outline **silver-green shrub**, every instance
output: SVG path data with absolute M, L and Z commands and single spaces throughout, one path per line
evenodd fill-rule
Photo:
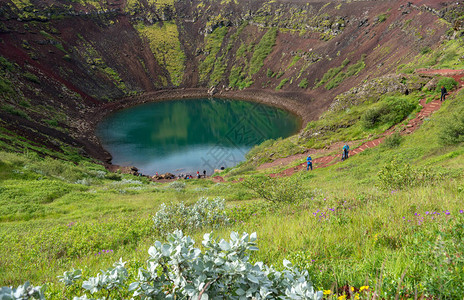
M 175 229 L 186 230 L 203 228 L 208 226 L 211 227 L 216 227 L 227 224 L 229 221 L 225 212 L 225 199 L 216 198 L 211 201 L 206 198 L 202 197 L 193 206 L 186 206 L 183 202 L 169 206 L 163 203 L 158 211 L 153 218 L 154 226 L 155 230 L 161 234 L 171 232 Z
M 24 300 L 41 299 L 39 300 L 45 299 L 41 286 L 36 287 L 32 285 L 28 281 L 23 285 L 21 285 L 16 288 L 8 287 L 0 287 L 0 300 Z
M 229 242 L 223 239 L 218 241 L 209 234 L 205 234 L 202 243 L 204 251 L 194 247 L 196 242 L 190 237 L 184 235 L 181 231 L 177 230 L 168 236 L 166 244 L 157 240 L 148 251 L 149 257 L 144 268 L 139 268 L 136 281 L 128 283 L 128 271 L 121 259 L 108 270 L 100 272 L 97 276 L 84 279 L 81 288 L 77 287 L 76 281 L 81 279 L 82 272 L 78 270 L 67 272 L 58 278 L 68 287 L 75 286 L 72 292 L 81 295 L 74 295 L 74 300 L 105 299 L 139 299 L 143 300 L 154 299 L 244 299 L 298 299 L 321 300 L 323 295 L 322 291 L 315 291 L 306 271 L 300 271 L 285 260 L 282 272 L 278 271 L 272 266 L 267 266 L 260 262 L 252 264 L 248 256 L 250 251 L 257 251 L 256 242 L 257 238 L 256 233 L 239 235 L 236 231 L 231 233 Z M 0 288 L 0 299 L 28 299 L 46 299 L 40 287 L 34 287 L 28 283 L 15 289 L 6 287 Z
M 315 291 L 308 277 L 307 271 L 301 272 L 292 266 L 289 261 L 284 261 L 284 271 L 277 271 L 273 266 L 267 266 L 260 262 L 253 264 L 249 262 L 248 252 L 258 250 L 255 243 L 257 238 L 256 233 L 240 235 L 232 231 L 229 242 L 222 239 L 218 241 L 212 238 L 210 234 L 205 234 L 202 242 L 204 251 L 194 247 L 195 243 L 191 237 L 183 235 L 182 231 L 177 230 L 168 236 L 167 243 L 156 242 L 148 251 L 149 255 L 146 268 L 140 268 L 138 272 L 137 281 L 130 283 L 120 282 L 116 276 L 102 285 L 98 284 L 102 279 L 92 278 L 84 282 L 83 288 L 97 296 L 107 296 L 112 291 L 108 288 L 103 294 L 103 289 L 97 287 L 112 284 L 132 294 L 133 299 L 239 299 L 322 299 L 322 291 Z M 122 269 L 118 273 L 127 274 L 122 263 L 118 263 Z M 73 300 L 86 300 L 88 295 L 83 295 Z M 123 276 L 121 280 L 125 281 L 127 277 Z

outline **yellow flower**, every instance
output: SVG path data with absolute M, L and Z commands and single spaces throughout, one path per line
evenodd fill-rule
M 325 295 L 330 295 L 332 293 L 331 290 L 324 290 L 323 293 Z
M 359 291 L 362 292 L 364 290 L 368 290 L 369 288 L 369 286 L 361 286 Z
M 343 296 L 340 296 L 336 299 L 339 300 L 345 300 L 346 299 L 346 295 L 341 295 Z
M 354 287 L 352 287 L 350 288 L 352 292 L 354 291 Z
M 357 292 L 354 297 L 355 300 L 359 300 L 360 298 L 359 294 Z

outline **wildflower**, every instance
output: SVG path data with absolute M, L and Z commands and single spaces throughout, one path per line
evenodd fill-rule
M 365 290 L 368 290 L 369 288 L 369 286 L 361 286 L 359 291 L 361 292 Z
M 459 213 L 462 213 L 460 214 L 464 213 L 464 210 L 460 210 Z
M 329 295 L 333 292 L 330 290 L 324 290 L 323 293 L 325 295 Z
M 346 295 L 342 295 L 338 297 L 337 300 L 345 300 L 346 299 Z
M 358 293 L 357 292 L 354 296 L 354 299 L 359 300 L 360 298 Z
M 353 292 L 354 291 L 354 287 L 350 287 L 351 291 Z
M 429 213 L 429 211 L 426 211 L 426 215 L 430 214 Z

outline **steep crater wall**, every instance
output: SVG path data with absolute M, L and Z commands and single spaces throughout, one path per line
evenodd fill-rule
M 224 0 L 220 1 L 126 0 L 99 1 L 95 0 L 1 0 L 0 4 L 1 102 L 0 116 L 4 142 L 8 143 L 6 136 L 22 136 L 35 144 L 59 151 L 71 146 L 84 154 L 103 160 L 110 159 L 93 134 L 94 123 L 108 112 L 138 103 L 155 100 L 213 94 L 226 97 L 241 98 L 265 102 L 294 111 L 306 121 L 313 119 L 329 107 L 335 96 L 368 79 L 395 72 L 399 66 L 412 60 L 423 48 L 436 46 L 442 41 L 451 25 L 457 26 L 455 12 L 461 7 L 453 1 L 410 1 L 352 1 L 258 1 Z

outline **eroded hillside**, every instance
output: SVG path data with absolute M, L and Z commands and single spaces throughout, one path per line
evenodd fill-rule
M 30 148 L 40 152 L 45 148 L 66 153 L 77 153 L 105 160 L 109 158 L 93 135 L 95 116 L 119 107 L 116 100 L 129 97 L 124 105 L 161 97 L 205 95 L 209 92 L 239 98 L 247 98 L 273 103 L 297 112 L 306 120 L 314 119 L 331 104 L 335 96 L 369 79 L 396 72 L 420 53 L 436 47 L 445 40 L 455 38 L 462 26 L 459 20 L 464 3 L 453 1 L 352 1 L 260 1 L 225 0 L 219 1 L 121 0 L 98 1 L 94 0 L 1 0 L 0 5 L 0 49 L 1 139 L 3 148 L 16 149 Z M 17 136 L 27 138 L 23 143 Z

